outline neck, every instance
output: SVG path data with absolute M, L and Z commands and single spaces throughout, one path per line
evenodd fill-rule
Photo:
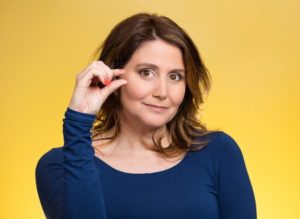
M 140 125 L 135 121 L 129 120 L 125 116 L 121 115 L 120 120 L 120 133 L 117 139 L 117 149 L 126 152 L 137 155 L 143 153 L 143 154 L 152 153 L 156 153 L 144 147 L 144 143 L 151 145 L 153 144 L 153 134 L 155 139 L 158 137 L 162 136 L 162 145 L 166 147 L 169 143 L 169 136 L 167 131 L 166 126 L 161 127 L 157 128 L 151 127 L 147 127 Z

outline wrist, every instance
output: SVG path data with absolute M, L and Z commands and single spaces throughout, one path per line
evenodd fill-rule
M 66 119 L 80 122 L 88 124 L 92 124 L 96 118 L 96 115 L 94 114 L 87 113 L 78 111 L 73 109 L 69 107 L 68 107 L 65 113 L 65 117 Z

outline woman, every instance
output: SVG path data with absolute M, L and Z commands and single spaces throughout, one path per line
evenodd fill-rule
M 231 137 L 220 131 L 209 131 L 199 121 L 197 117 L 199 106 L 203 101 L 203 93 L 208 91 L 210 86 L 209 74 L 200 58 L 198 51 L 190 38 L 176 23 L 166 17 L 142 13 L 132 16 L 119 23 L 111 32 L 100 49 L 100 57 L 84 69 L 77 77 L 75 89 L 65 116 L 63 127 L 64 146 L 50 150 L 39 161 L 36 171 L 37 186 L 43 209 L 47 218 L 85 218 L 89 219 L 112 218 L 138 219 L 169 218 L 252 219 L 256 218 L 255 198 L 240 148 Z

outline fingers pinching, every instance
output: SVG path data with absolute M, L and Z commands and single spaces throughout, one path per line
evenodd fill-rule
M 107 66 L 105 65 L 101 65 L 104 63 L 100 63 L 101 66 L 104 71 L 100 78 L 101 78 L 100 88 L 104 88 L 102 87 L 110 85 L 112 81 L 116 79 L 116 77 L 117 77 L 125 72 L 125 70 L 123 69 L 111 69 Z
M 99 80 L 98 85 L 101 89 L 105 87 L 110 85 L 112 82 L 120 80 L 119 77 L 121 74 L 125 73 L 125 70 L 123 69 L 113 69 L 111 70 L 112 78 L 107 78 L 105 81 L 104 79 L 104 83 L 101 83 Z M 114 87 L 115 85 L 111 88 L 114 89 L 118 89 Z
M 102 70 L 102 74 L 101 75 L 102 77 L 100 78 L 102 83 L 105 85 L 111 84 L 109 83 L 111 82 L 113 75 L 112 70 L 106 65 L 101 61 L 97 61 L 96 64 L 98 68 Z
M 72 97 L 69 104 L 70 108 L 76 110 L 80 112 L 90 113 L 94 114 L 99 111 L 106 98 L 112 93 L 127 82 L 126 80 L 118 77 L 126 71 L 119 69 L 111 69 L 102 62 L 98 61 L 97 63 L 96 61 L 88 65 L 81 73 L 77 74 L 76 83 L 73 93 Z M 102 88 L 99 84 L 103 85 Z
M 95 61 L 86 68 L 82 73 L 78 75 L 78 81 L 80 81 L 82 85 L 86 87 L 95 85 L 96 83 L 100 81 L 102 84 L 106 84 L 111 80 L 112 76 L 112 74 L 109 69 L 103 62 L 99 63 Z
M 87 87 L 91 86 L 92 87 L 97 86 L 101 89 L 105 87 L 110 85 L 114 80 L 119 80 L 117 77 L 126 72 L 125 71 L 124 69 L 111 69 L 101 61 L 94 61 L 80 74 L 78 76 L 79 84 L 82 86 Z
M 104 88 L 100 90 L 100 91 L 105 98 L 105 99 L 112 93 L 116 90 L 123 85 L 127 84 L 127 80 L 123 79 L 118 79 L 113 81 L 107 86 L 103 87 Z

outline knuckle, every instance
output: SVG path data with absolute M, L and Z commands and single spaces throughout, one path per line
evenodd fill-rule
M 81 73 L 79 73 L 76 75 L 76 79 L 77 81 L 80 80 L 81 76 Z
M 92 63 L 96 66 L 103 66 L 105 64 L 100 60 L 96 61 L 95 61 Z
M 98 65 L 96 61 L 93 61 L 90 65 L 89 67 L 94 67 Z

